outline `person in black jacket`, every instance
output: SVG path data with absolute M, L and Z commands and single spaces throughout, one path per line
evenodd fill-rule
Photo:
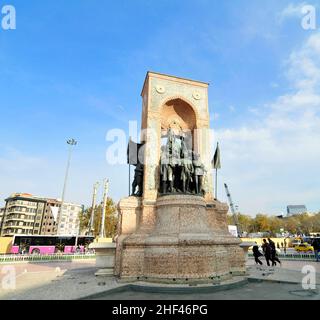
M 271 249 L 271 254 L 272 266 L 276 266 L 277 261 L 281 266 L 281 262 L 277 256 L 276 247 L 275 243 L 269 238 L 268 237 L 268 241 Z
M 263 265 L 263 264 L 259 258 L 260 256 L 264 256 L 260 253 L 259 248 L 259 246 L 258 248 L 257 241 L 256 243 L 253 247 L 253 255 L 255 259 L 256 264 Z
M 270 261 L 272 261 L 271 256 L 271 252 L 272 250 L 270 245 L 265 238 L 264 240 L 263 238 L 263 243 L 262 247 L 265 257 L 266 261 L 268 266 L 270 266 Z
M 319 241 L 320 243 L 319 239 L 315 239 L 312 241 L 312 245 L 314 249 L 314 253 L 316 258 L 316 261 L 319 262 L 320 245 Z

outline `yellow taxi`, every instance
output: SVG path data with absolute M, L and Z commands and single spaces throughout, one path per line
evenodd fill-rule
M 313 246 L 312 246 L 308 243 L 304 242 L 306 243 L 301 243 L 297 245 L 294 247 L 297 252 L 313 252 L 314 250 Z

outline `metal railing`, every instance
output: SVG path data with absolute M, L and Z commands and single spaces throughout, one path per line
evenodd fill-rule
M 7 263 L 29 262 L 56 262 L 63 261 L 68 262 L 66 261 L 85 260 L 93 259 L 97 256 L 94 254 L 67 254 L 39 255 L 28 255 L 13 254 L 9 255 L 0 255 L 0 264 Z
M 315 260 L 315 254 L 302 254 L 296 253 L 294 254 L 288 253 L 286 254 L 278 254 L 279 259 L 286 260 L 295 260 L 306 261 Z M 249 252 L 248 257 L 253 258 L 253 254 Z

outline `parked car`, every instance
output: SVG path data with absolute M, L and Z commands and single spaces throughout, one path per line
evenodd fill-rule
M 304 242 L 306 243 L 301 243 L 295 246 L 294 249 L 298 252 L 310 252 L 310 253 L 314 251 L 313 245 L 312 247 L 309 243 Z

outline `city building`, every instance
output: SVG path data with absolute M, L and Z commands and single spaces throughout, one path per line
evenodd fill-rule
M 47 199 L 46 207 L 45 210 L 42 221 L 41 228 L 41 235 L 56 235 L 57 233 L 57 225 L 58 215 L 61 205 L 61 201 L 60 201 L 56 199 Z
M 43 198 L 34 196 L 30 194 L 25 194 L 15 193 L 5 200 L 6 205 L 3 211 L 0 227 L 0 236 L 27 235 L 56 235 L 58 231 L 57 220 L 58 222 L 58 216 L 61 205 L 61 201 L 56 199 Z M 79 214 L 82 209 L 81 205 L 65 203 L 63 206 L 61 224 L 59 230 L 59 235 L 78 235 L 80 223 L 79 220 Z
M 44 211 L 46 200 L 41 198 L 35 197 L 30 194 L 18 194 L 18 193 L 10 196 L 9 198 L 5 199 L 6 204 L 4 213 L 3 217 L 3 221 L 1 231 L 1 236 L 12 236 L 16 234 L 23 234 L 28 235 L 39 234 L 37 231 L 41 223 L 42 216 Z
M 295 215 L 304 214 L 302 213 L 307 213 L 307 209 L 305 205 L 288 205 L 287 208 L 287 216 L 289 217 Z
M 79 205 L 71 203 L 64 203 L 61 213 L 60 225 L 57 231 L 58 235 L 79 235 L 80 223 L 79 215 L 83 209 L 83 207 Z
M 2 222 L 4 214 L 5 208 L 0 208 L 0 229 L 1 231 Z

